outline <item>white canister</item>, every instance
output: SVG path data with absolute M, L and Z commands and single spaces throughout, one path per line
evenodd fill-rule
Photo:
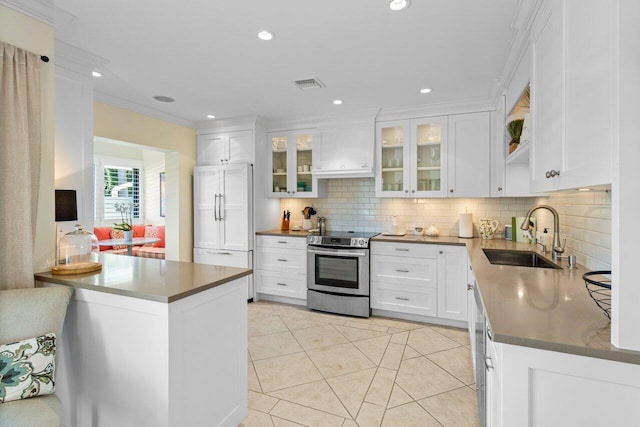
M 472 213 L 460 213 L 459 226 L 459 238 L 473 238 L 473 232 Z
M 303 223 L 302 224 L 303 230 L 307 231 L 311 229 L 312 228 L 312 224 L 311 219 L 303 219 Z

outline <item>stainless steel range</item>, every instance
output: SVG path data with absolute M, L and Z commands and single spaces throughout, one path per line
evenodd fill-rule
M 376 233 L 336 232 L 328 232 L 323 236 L 307 236 L 307 306 L 312 309 L 328 312 L 364 317 L 370 317 L 369 248 L 369 241 Z

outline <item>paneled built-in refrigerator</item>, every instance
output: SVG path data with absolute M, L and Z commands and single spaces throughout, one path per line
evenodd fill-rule
M 200 166 L 194 168 L 194 262 L 215 265 L 248 268 L 252 268 L 253 244 L 252 164 L 229 164 L 214 166 Z M 248 299 L 253 298 L 253 277 L 248 275 Z

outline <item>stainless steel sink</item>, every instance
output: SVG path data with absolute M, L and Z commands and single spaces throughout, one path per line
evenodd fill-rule
M 544 268 L 561 269 L 562 267 L 548 260 L 537 253 L 532 251 L 519 251 L 496 249 L 483 249 L 484 252 L 491 264 L 531 267 Z

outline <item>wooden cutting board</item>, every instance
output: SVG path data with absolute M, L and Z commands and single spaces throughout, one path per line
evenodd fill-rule
M 65 265 L 56 266 L 51 269 L 52 274 L 57 275 L 70 275 L 88 273 L 98 271 L 100 271 L 102 267 L 102 264 L 98 262 L 84 262 L 80 263 L 76 263 Z

